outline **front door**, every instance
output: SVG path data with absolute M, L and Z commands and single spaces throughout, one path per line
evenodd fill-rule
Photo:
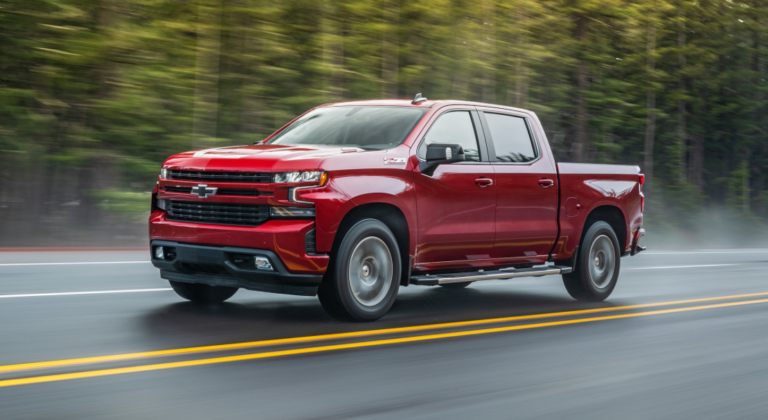
M 434 119 L 417 149 L 418 158 L 424 160 L 427 144 L 434 143 L 461 144 L 467 161 L 440 165 L 431 176 L 423 175 L 416 164 L 414 177 L 416 192 L 418 223 L 416 258 L 417 268 L 423 270 L 443 268 L 482 266 L 489 259 L 493 247 L 495 227 L 496 186 L 493 167 L 490 163 L 480 127 L 479 114 L 473 109 L 454 108 L 445 110 Z
M 542 137 L 542 132 L 537 140 L 529 116 L 491 108 L 481 108 L 480 116 L 486 136 L 490 158 L 493 163 L 497 185 L 497 203 L 495 213 L 495 222 L 496 234 L 492 257 L 510 262 L 527 262 L 538 263 L 545 262 L 557 238 L 558 231 L 557 218 L 558 194 L 557 171 L 549 150 Z

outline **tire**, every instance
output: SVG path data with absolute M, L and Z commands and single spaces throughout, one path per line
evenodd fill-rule
M 399 248 L 396 239 L 388 227 L 381 221 L 374 219 L 361 219 L 353 224 L 345 233 L 333 257 L 327 273 L 318 291 L 318 296 L 323 307 L 330 315 L 342 320 L 365 321 L 374 321 L 388 312 L 395 300 L 401 275 L 402 265 Z
M 473 282 L 463 282 L 459 283 L 453 283 L 441 284 L 440 286 L 446 289 L 456 290 L 457 289 L 462 289 L 467 287 Z
M 232 297 L 238 291 L 238 287 L 213 286 L 204 284 L 179 282 L 175 281 L 170 281 L 173 290 L 181 297 L 195 303 L 202 304 L 214 304 L 221 303 Z
M 605 300 L 612 292 L 615 287 L 620 272 L 620 248 L 616 234 L 610 225 L 603 221 L 598 221 L 590 226 L 583 238 L 576 261 L 576 268 L 574 272 L 562 275 L 564 284 L 569 294 L 576 300 L 597 302 Z

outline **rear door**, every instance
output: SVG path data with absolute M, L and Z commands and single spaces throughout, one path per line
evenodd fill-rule
M 545 262 L 558 235 L 557 214 L 558 198 L 557 171 L 553 160 L 543 152 L 549 149 L 540 144 L 544 139 L 537 139 L 534 133 L 532 122 L 526 114 L 491 108 L 480 108 L 480 117 L 487 141 L 490 159 L 494 168 L 497 187 L 497 203 L 495 213 L 495 239 L 491 257 L 508 260 L 512 262 Z
M 416 190 L 418 223 L 416 263 L 419 269 L 429 269 L 474 266 L 489 258 L 493 247 L 496 227 L 494 223 L 496 199 L 496 188 L 493 170 L 484 142 L 478 112 L 472 107 L 448 107 L 435 116 L 422 139 L 417 144 L 416 157 L 424 161 L 427 145 L 431 143 L 462 144 L 467 161 L 440 165 L 431 176 L 422 174 L 416 163 L 415 167 L 414 182 Z

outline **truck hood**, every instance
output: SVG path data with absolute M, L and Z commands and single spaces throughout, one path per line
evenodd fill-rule
M 163 167 L 173 169 L 225 171 L 255 171 L 276 172 L 310 170 L 315 170 L 324 159 L 342 154 L 358 152 L 362 150 L 354 147 L 291 145 L 271 145 L 253 145 L 218 148 L 186 152 L 175 155 L 166 160 Z

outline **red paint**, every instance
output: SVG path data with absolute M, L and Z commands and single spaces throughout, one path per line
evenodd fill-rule
M 407 101 L 366 101 L 326 106 L 417 106 L 429 109 L 401 145 L 389 150 L 369 151 L 347 147 L 317 146 L 290 146 L 263 144 L 180 153 L 164 162 L 163 168 L 207 171 L 256 172 L 327 171 L 329 179 L 325 186 L 298 190 L 297 199 L 314 203 L 317 215 L 315 220 L 270 220 L 257 227 L 232 226 L 167 221 L 163 211 L 154 211 L 150 219 L 151 240 L 164 239 L 190 243 L 274 250 L 292 273 L 324 273 L 330 261 L 329 255 L 306 255 L 305 234 L 315 227 L 317 253 L 329 253 L 345 215 L 355 208 L 366 204 L 385 204 L 402 213 L 407 223 L 408 237 L 407 252 L 414 257 L 415 272 L 542 263 L 551 257 L 558 261 L 569 260 L 580 240 L 585 221 L 594 209 L 603 206 L 615 207 L 625 220 L 624 249 L 631 245 L 632 232 L 642 226 L 642 197 L 639 189 L 645 178 L 635 166 L 593 165 L 556 163 L 538 119 L 532 112 L 511 108 L 455 101 L 429 101 L 414 105 Z M 421 174 L 416 152 L 421 139 L 438 116 L 449 109 L 502 112 L 527 117 L 539 149 L 539 158 L 529 163 L 464 162 L 439 166 L 431 177 Z M 198 182 L 160 179 L 155 191 L 160 199 L 300 207 L 311 206 L 288 201 L 289 188 L 313 184 L 236 183 L 204 182 L 210 187 L 260 190 L 274 195 L 251 197 L 213 196 L 201 199 L 195 195 L 157 190 L 166 186 L 196 186 Z

